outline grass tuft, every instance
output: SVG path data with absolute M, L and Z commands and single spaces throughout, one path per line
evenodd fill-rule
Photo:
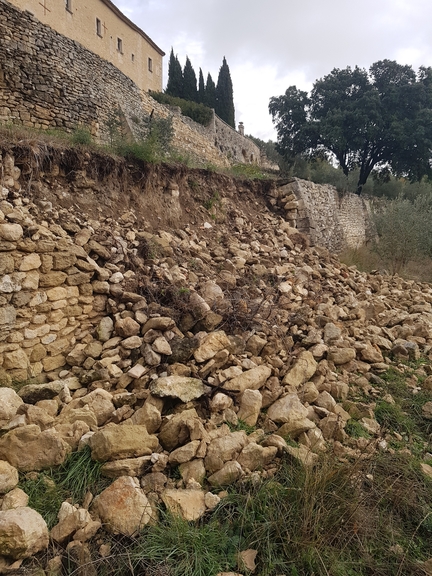
M 76 503 L 81 503 L 87 491 L 92 491 L 95 495 L 107 486 L 109 482 L 101 476 L 101 464 L 91 459 L 91 449 L 87 446 L 82 450 L 71 454 L 63 464 L 55 468 L 51 468 L 40 473 L 32 473 L 22 476 L 19 486 L 29 495 L 29 505 L 41 514 L 51 529 L 57 522 L 57 513 L 63 501 L 70 498 Z

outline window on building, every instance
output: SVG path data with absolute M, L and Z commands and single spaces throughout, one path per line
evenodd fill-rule
M 96 18 L 96 31 L 98 36 L 102 37 L 102 24 L 100 19 L 98 18 Z
M 65 0 L 65 6 L 66 10 L 72 13 L 72 0 Z
M 133 63 L 135 60 L 135 56 L 132 52 L 131 57 Z
M 117 51 L 123 54 L 123 49 L 122 40 L 121 38 L 117 38 Z
M 153 72 L 153 63 L 151 58 L 148 58 L 148 70 L 151 72 Z

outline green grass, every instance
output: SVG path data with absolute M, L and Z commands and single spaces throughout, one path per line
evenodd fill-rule
M 62 465 L 44 471 L 38 474 L 34 473 L 23 475 L 19 485 L 29 496 L 29 506 L 38 511 L 44 518 L 50 528 L 57 523 L 57 514 L 61 504 L 64 500 L 71 498 L 74 503 L 81 503 L 87 491 L 92 491 L 95 495 L 111 482 L 101 477 L 101 464 L 91 459 L 91 449 L 87 446 L 83 450 L 72 453 Z
M 432 557 L 432 482 L 422 474 L 416 459 L 406 454 L 376 453 L 370 457 L 342 463 L 330 453 L 323 455 L 316 467 L 307 469 L 296 463 L 284 459 L 276 476 L 257 482 L 246 479 L 231 488 L 214 512 L 195 522 L 187 522 L 162 511 L 157 525 L 146 527 L 136 539 L 119 541 L 113 538 L 112 556 L 105 560 L 96 556 L 98 574 L 123 575 L 150 574 L 168 576 L 212 576 L 221 571 L 246 573 L 238 564 L 238 553 L 249 548 L 257 550 L 255 575 L 276 576 L 280 574 L 297 576 L 425 576 L 417 564 Z
M 406 362 L 404 373 L 391 367 L 385 374 L 381 375 L 384 383 L 381 387 L 383 393 L 390 393 L 394 400 L 394 404 L 381 400 L 377 402 L 375 410 L 375 417 L 385 431 L 402 435 L 402 441 L 393 441 L 391 445 L 395 449 L 400 450 L 408 448 L 414 455 L 421 459 L 429 449 L 432 436 L 432 421 L 425 418 L 422 413 L 422 406 L 427 402 L 432 400 L 432 393 L 428 391 L 418 391 L 413 394 L 413 389 L 406 384 L 407 379 L 411 377 L 417 369 L 425 364 L 426 359 L 422 358 L 418 360 Z
M 235 425 L 228 422 L 227 424 L 230 429 L 231 432 L 237 431 L 241 431 L 241 430 L 245 431 L 247 435 L 251 434 L 252 433 L 256 430 L 256 427 L 248 424 L 242 420 L 238 420 L 238 423 Z
M 267 179 L 273 177 L 266 173 L 256 164 L 234 164 L 229 171 L 233 176 L 251 179 Z
M 354 419 L 350 419 L 346 424 L 345 428 L 345 432 L 349 435 L 354 438 L 371 438 L 371 436 L 363 426 L 361 423 Z

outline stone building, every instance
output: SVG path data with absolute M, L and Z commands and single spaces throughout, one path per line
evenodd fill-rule
M 77 42 L 114 65 L 135 82 L 138 87 L 147 92 L 151 90 L 162 91 L 162 61 L 165 53 L 155 44 L 151 38 L 130 20 L 109 0 L 40 0 L 10 0 L 13 5 L 19 9 L 29 11 L 41 22 L 49 26 L 59 33 Z

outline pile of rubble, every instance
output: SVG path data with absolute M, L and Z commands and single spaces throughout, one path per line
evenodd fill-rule
M 378 274 L 369 275 L 344 265 L 324 249 L 308 246 L 308 239 L 261 205 L 254 219 L 244 217 L 241 206 L 230 206 L 230 217 L 221 223 L 211 219 L 204 207 L 184 229 L 148 231 L 141 217 L 130 210 L 116 218 L 83 219 L 82 214 L 34 201 L 19 191 L 17 171 L 0 200 L 1 291 L 4 334 L 1 345 L 0 430 L 0 572 L 16 569 L 23 560 L 46 548 L 51 540 L 88 558 L 88 541 L 103 531 L 133 536 L 147 523 L 156 521 L 160 504 L 188 520 L 197 520 L 217 506 L 227 487 L 246 477 L 268 478 L 274 475 L 284 454 L 311 467 L 329 447 L 340 456 L 356 456 L 379 443 L 381 450 L 389 449 L 373 411 L 375 401 L 383 394 L 380 375 L 402 360 L 414 360 L 432 353 L 432 286 Z M 88 492 L 83 502 L 64 501 L 51 532 L 37 512 L 28 507 L 28 495 L 18 486 L 19 474 L 34 474 L 65 462 L 71 452 L 90 448 L 92 458 L 103 464 L 101 472 L 113 482 L 98 495 Z M 354 416 L 375 439 L 374 445 L 364 438 L 351 438 L 345 431 L 346 423 Z M 421 388 L 432 389 L 432 376 L 419 367 L 412 383 L 413 393 Z M 31 370 L 38 379 L 15 390 L 16 377 Z M 432 402 L 424 405 L 424 417 L 432 417 Z M 360 392 L 371 402 L 353 401 Z M 53 558 L 49 569 L 54 570 L 60 558 Z

